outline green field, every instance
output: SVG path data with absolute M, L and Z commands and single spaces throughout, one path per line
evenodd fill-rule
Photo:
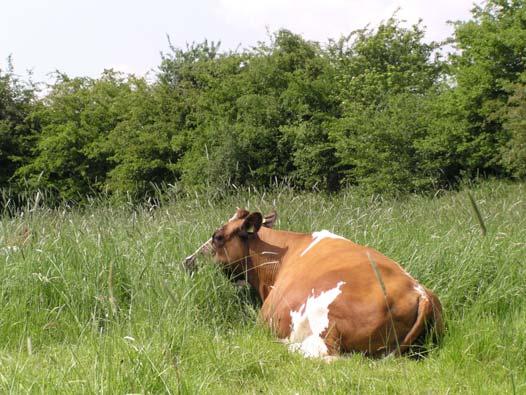
M 80 209 L 34 207 L 11 215 L 4 213 L 0 223 L 0 393 L 211 393 L 337 394 L 360 393 L 526 393 L 526 184 L 488 181 L 469 189 L 478 203 L 488 231 L 483 237 L 465 188 L 459 192 L 442 192 L 433 197 L 413 196 L 395 200 L 368 197 L 349 191 L 332 196 L 316 193 L 297 193 L 286 188 L 264 193 L 252 189 L 224 196 L 219 191 L 167 199 L 160 204 L 116 205 L 99 201 Z M 375 248 L 400 262 L 411 274 L 437 293 L 444 304 L 447 333 L 441 344 L 424 359 L 414 360 L 406 357 L 375 360 L 351 354 L 330 364 L 289 353 L 257 320 L 257 311 L 246 288 L 236 289 L 209 260 L 202 260 L 201 270 L 191 277 L 181 270 L 180 262 L 208 237 L 214 229 L 232 215 L 236 205 L 266 212 L 275 206 L 280 217 L 277 228 L 309 232 L 326 229 Z M 24 242 L 26 228 L 30 237 Z

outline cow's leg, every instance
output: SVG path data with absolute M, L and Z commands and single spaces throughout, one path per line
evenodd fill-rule
M 324 341 L 327 347 L 329 356 L 336 356 L 340 354 L 341 350 L 341 335 L 337 329 L 335 321 L 331 320 L 329 324 L 328 328 L 324 337 Z
M 322 357 L 323 361 L 327 363 L 330 363 L 336 360 L 340 359 L 341 345 L 341 337 L 335 326 L 334 322 L 331 322 L 324 338 L 324 341 L 327 347 L 328 351 L 328 355 Z

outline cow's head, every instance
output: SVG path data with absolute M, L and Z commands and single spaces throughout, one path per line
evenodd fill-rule
M 215 261 L 235 270 L 237 266 L 242 266 L 248 253 L 248 242 L 256 237 L 261 226 L 272 228 L 276 222 L 277 216 L 276 212 L 274 211 L 264 217 L 258 212 L 250 212 L 244 209 L 238 208 L 235 214 L 222 226 L 215 231 L 210 239 L 198 248 L 195 253 L 187 257 L 184 263 L 185 268 L 192 270 L 195 266 L 195 260 L 198 255 L 202 253 L 212 253 Z
M 264 217 L 260 212 L 250 212 L 244 209 L 238 209 L 233 217 L 227 222 L 213 233 L 211 240 L 211 245 L 214 258 L 216 262 L 221 263 L 227 266 L 231 265 L 236 266 L 242 264 L 244 260 L 248 255 L 248 244 L 250 240 L 256 238 L 261 225 L 270 228 L 274 225 L 277 216 L 275 211 Z

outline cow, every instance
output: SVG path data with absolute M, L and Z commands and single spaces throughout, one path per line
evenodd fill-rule
M 238 208 L 234 216 L 214 232 L 211 238 L 186 260 L 186 266 L 192 266 L 197 254 L 207 251 L 213 254 L 214 260 L 235 276 L 243 276 L 250 285 L 255 288 L 262 302 L 260 317 L 282 341 L 288 343 L 291 350 L 297 351 L 308 357 L 332 358 L 343 353 L 357 352 L 374 357 L 400 355 L 416 348 L 431 331 L 437 338 L 443 331 L 442 308 L 439 299 L 407 273 L 399 264 L 370 247 L 363 246 L 325 230 L 308 234 L 272 229 L 277 217 L 275 211 L 265 217 L 259 212 L 251 212 Z

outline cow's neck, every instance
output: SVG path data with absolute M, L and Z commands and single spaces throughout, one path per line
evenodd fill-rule
M 289 248 L 289 244 L 306 235 L 294 232 L 280 231 L 265 228 L 261 228 L 258 233 L 258 237 L 249 242 L 248 251 L 250 259 L 250 266 L 248 269 L 248 281 L 258 292 L 263 302 L 268 295 L 278 276 L 283 263 L 283 259 Z

